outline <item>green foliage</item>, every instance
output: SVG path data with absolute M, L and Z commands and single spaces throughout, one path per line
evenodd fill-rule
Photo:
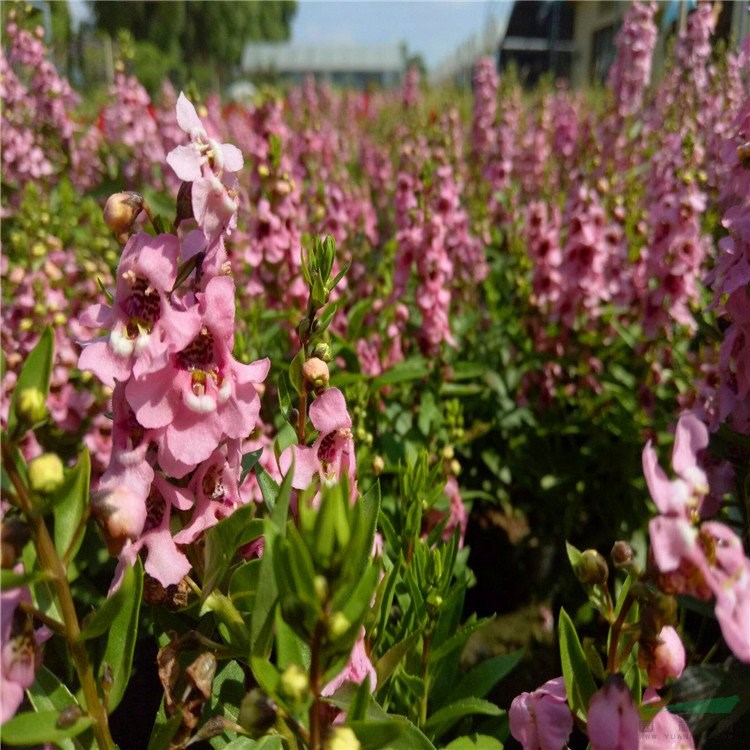
M 97 27 L 116 37 L 119 30 L 127 30 L 135 40 L 134 61 L 140 80 L 151 92 L 156 91 L 166 74 L 176 74 L 184 81 L 192 78 L 204 84 L 212 83 L 206 72 L 213 70 L 223 79 L 239 65 L 244 44 L 253 41 L 280 41 L 288 38 L 296 9 L 295 0 L 266 0 L 262 2 L 236 2 L 197 0 L 163 3 L 134 0 L 124 4 L 96 1 L 91 3 Z

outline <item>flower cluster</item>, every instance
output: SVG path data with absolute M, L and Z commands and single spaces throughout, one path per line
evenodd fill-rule
M 190 145 L 177 147 L 166 157 L 181 179 L 191 181 L 193 212 L 200 229 L 183 235 L 135 233 L 126 244 L 117 271 L 117 286 L 112 305 L 95 305 L 81 317 L 82 323 L 108 333 L 85 344 L 78 366 L 93 372 L 113 390 L 113 457 L 101 480 L 94 509 L 112 549 L 120 555 L 121 563 L 132 561 L 141 548 L 147 549 L 146 571 L 165 587 L 178 584 L 191 567 L 178 545 L 187 544 L 241 502 L 237 482 L 242 443 L 257 427 L 260 406 L 256 388 L 265 380 L 269 365 L 267 359 L 245 365 L 234 358 L 235 284 L 215 258 L 223 251 L 222 234 L 230 228 L 236 205 L 227 193 L 243 163 L 238 148 L 209 139 L 192 105 L 181 94 L 177 107 L 178 123 L 190 138 Z M 169 524 L 173 512 L 193 512 L 191 519 L 173 538 Z M 192 263 L 191 289 L 177 289 L 178 269 Z M 168 478 L 181 479 L 189 475 L 188 484 L 172 484 Z

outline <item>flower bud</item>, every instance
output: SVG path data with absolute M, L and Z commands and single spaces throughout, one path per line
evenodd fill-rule
M 383 471 L 385 467 L 384 459 L 380 455 L 376 455 L 373 459 L 372 464 L 372 470 L 375 476 L 379 476 Z
M 329 343 L 325 342 L 318 342 L 313 349 L 311 355 L 312 357 L 320 359 L 327 363 L 331 361 L 332 357 L 331 347 Z
M 611 558 L 615 567 L 627 567 L 633 560 L 634 556 L 634 552 L 631 546 L 628 542 L 619 540 L 615 542 L 611 552 Z
M 276 706 L 266 694 L 258 688 L 253 688 L 243 699 L 241 703 L 237 721 L 249 734 L 253 738 L 258 738 L 264 735 L 274 725 L 276 718 Z
M 327 579 L 322 575 L 316 575 L 314 579 L 314 588 L 317 599 L 322 604 L 328 599 L 329 593 L 329 587 Z
M 309 679 L 305 670 L 295 664 L 290 664 L 280 676 L 279 687 L 280 694 L 294 704 L 299 704 L 303 702 L 307 696 L 309 691 Z
M 18 395 L 16 411 L 17 416 L 24 424 L 31 425 L 38 423 L 44 420 L 48 414 L 45 397 L 43 393 L 40 389 L 31 387 L 21 389 Z
M 314 357 L 305 362 L 302 367 L 303 378 L 308 385 L 316 390 L 324 388 L 329 384 L 330 376 L 328 365 L 321 359 Z
M 28 467 L 28 471 L 29 485 L 33 491 L 42 494 L 51 494 L 57 490 L 62 486 L 64 479 L 64 469 L 62 461 L 57 454 L 52 453 L 48 453 L 32 460 Z
M 326 739 L 324 746 L 324 750 L 360 750 L 361 745 L 352 729 L 348 727 L 334 727 Z
M 101 528 L 111 554 L 118 555 L 127 540 L 134 541 L 139 537 L 146 522 L 147 512 L 146 504 L 143 498 L 125 486 L 119 486 L 112 490 L 104 490 L 93 495 L 91 499 L 91 511 Z
M 593 549 L 589 549 L 582 552 L 581 557 L 576 567 L 575 573 L 581 583 L 590 585 L 607 583 L 608 575 L 608 567 L 606 561 L 603 556 Z
M 329 619 L 327 625 L 328 635 L 331 640 L 335 641 L 342 637 L 351 627 L 351 623 L 343 612 L 337 611 L 332 614 Z
M 144 199 L 138 192 L 128 191 L 114 194 L 110 196 L 105 205 L 103 216 L 106 224 L 120 239 L 129 232 L 138 215 L 143 207 Z

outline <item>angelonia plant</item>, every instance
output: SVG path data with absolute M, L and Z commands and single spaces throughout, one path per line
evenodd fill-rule
M 470 671 L 456 685 L 457 653 L 478 625 L 474 620 L 456 634 L 470 577 L 458 554 L 465 534 L 465 513 L 455 481 L 445 489 L 460 509 L 447 516 L 430 509 L 443 494 L 442 465 L 430 468 L 424 452 L 404 468 L 402 498 L 389 523 L 381 514 L 380 482 L 358 480 L 352 419 L 343 392 L 330 384 L 330 328 L 337 307 L 329 301 L 347 271 L 348 263 L 337 271 L 336 244 L 330 236 L 313 240 L 300 265 L 308 300 L 294 332 L 298 351 L 279 380 L 279 408 L 286 427 L 266 454 L 258 393 L 270 373 L 268 358 L 245 364 L 233 357 L 236 289 L 224 242 L 236 223 L 241 151 L 209 136 L 193 105 L 180 93 L 176 119 L 188 142 L 167 154 L 167 161 L 181 180 L 171 232 L 139 192 L 113 193 L 104 206 L 104 221 L 123 245 L 107 304 L 96 303 L 80 315 L 82 325 L 104 333 L 83 341 L 78 368 L 91 372 L 111 390 L 111 455 L 92 492 L 90 458 L 86 448 L 71 469 L 52 451 L 25 461 L 21 447 L 50 417 L 47 405 L 54 354 L 53 331 L 48 328 L 28 357 L 15 385 L 3 439 L 4 489 L 3 538 L 3 738 L 12 744 L 61 743 L 114 748 L 108 721 L 128 685 L 143 603 L 181 615 L 159 631 L 158 674 L 164 693 L 149 747 L 183 747 L 200 740 L 251 747 L 347 748 L 392 746 L 429 747 L 467 715 L 500 715 L 500 709 L 481 698 L 519 658 L 501 656 L 496 673 L 473 684 Z M 118 559 L 108 592 L 82 617 L 75 580 L 87 564 L 76 556 L 92 546 Z M 63 681 L 42 663 L 41 645 L 56 636 L 65 644 L 74 671 Z M 148 218 L 150 232 L 136 224 L 141 214 Z M 27 695 L 31 710 L 15 714 Z M 451 700 L 456 688 L 464 702 L 457 707 Z
M 723 745 L 716 725 L 700 721 L 701 706 L 716 693 L 731 727 L 750 659 L 750 169 L 750 41 L 723 51 L 713 44 L 719 6 L 699 2 L 671 43 L 660 79 L 652 70 L 662 7 L 635 1 L 625 14 L 606 88 L 581 93 L 549 81 L 527 92 L 511 68 L 499 74 L 491 58 L 477 61 L 472 93 L 428 89 L 412 67 L 399 91 L 338 91 L 310 79 L 283 92 L 265 88 L 244 104 L 165 85 L 150 93 L 129 70 L 127 48 L 121 45 L 113 82 L 99 97 L 80 97 L 52 64 L 32 7 L 10 7 L 0 57 L 2 168 L 2 427 L 0 647 L 0 737 L 4 746 L 224 748 L 271 750 L 464 750 L 663 749 Z

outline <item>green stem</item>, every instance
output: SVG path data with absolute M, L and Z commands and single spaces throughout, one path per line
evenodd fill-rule
M 19 506 L 26 516 L 31 529 L 36 549 L 42 568 L 48 572 L 56 593 L 62 616 L 66 640 L 78 675 L 85 701 L 88 714 L 93 720 L 92 729 L 100 750 L 113 750 L 114 746 L 109 730 L 107 714 L 99 698 L 95 677 L 84 644 L 81 640 L 81 631 L 71 591 L 67 579 L 66 572 L 55 548 L 54 543 L 42 518 L 34 512 L 32 498 L 17 471 L 11 450 L 7 444 L 3 443 L 2 452 L 5 468 L 16 492 Z
M 311 646 L 310 685 L 313 697 L 313 701 L 309 715 L 310 732 L 309 737 L 309 750 L 320 750 L 322 738 L 320 694 L 322 689 L 321 683 L 322 679 L 320 659 L 324 632 L 324 624 L 322 620 L 316 624 Z
M 635 601 L 635 597 L 632 594 L 628 593 L 616 621 L 612 626 L 609 649 L 608 653 L 607 670 L 609 674 L 614 674 L 617 670 L 617 653 L 621 631 L 627 616 L 631 608 Z
M 431 645 L 432 632 L 431 628 L 425 633 L 421 659 L 421 667 L 424 690 L 420 705 L 419 727 L 423 728 L 427 721 L 428 714 L 429 682 L 429 656 Z
M 31 603 L 21 599 L 17 606 L 24 612 L 27 613 L 54 632 L 59 635 L 65 635 L 65 629 L 63 624 L 56 620 L 46 615 L 33 606 Z

